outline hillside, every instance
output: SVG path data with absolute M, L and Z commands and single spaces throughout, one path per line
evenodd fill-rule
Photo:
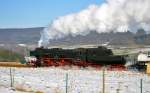
M 129 32 L 122 32 L 112 33 L 114 32 L 108 33 L 98 33 L 95 31 L 96 32 L 92 32 L 85 36 L 83 36 L 79 35 L 74 37 L 72 36 L 71 35 L 64 38 L 63 39 L 53 40 L 50 41 L 50 45 L 54 45 L 56 46 L 61 44 L 62 45 L 73 45 L 84 44 L 82 45 L 91 44 L 100 44 L 109 43 L 111 45 L 121 45 L 125 46 L 124 45 L 128 46 L 133 45 L 131 46 L 138 45 L 148 45 L 150 44 L 149 40 L 150 42 L 150 34 L 146 34 L 138 35 L 134 33 L 127 31 Z
M 91 44 L 102 44 L 108 42 L 112 45 L 149 45 L 150 43 L 150 34 L 147 34 L 143 31 L 145 30 L 139 30 L 137 34 L 127 31 L 129 32 L 122 32 L 100 33 L 102 34 L 95 32 L 97 31 L 90 31 L 92 32 L 85 36 L 83 36 L 79 35 L 75 36 L 70 35 L 64 38 L 56 40 L 51 40 L 49 45 L 51 46 L 64 45 L 68 45 Z M 34 45 L 36 44 L 37 46 L 38 41 L 40 38 L 40 32 L 45 28 L 41 27 L 35 27 L 37 28 L 33 28 L 9 29 L 0 29 L 0 44 L 10 44 L 8 45 L 17 44 L 26 44 L 30 45 L 30 44 Z
M 21 28 L 15 29 L 0 29 L 0 44 L 17 44 L 22 43 L 29 44 L 33 44 L 37 43 L 40 37 L 40 31 L 44 30 L 43 29 L 43 27 L 38 27 L 36 28 L 23 28 L 19 29 Z

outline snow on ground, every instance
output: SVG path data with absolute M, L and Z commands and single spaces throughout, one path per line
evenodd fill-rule
M 0 67 L 0 93 L 66 93 L 66 75 L 68 72 L 68 93 L 102 93 L 102 79 L 103 81 L 102 75 L 102 71 L 98 70 L 89 69 L 77 70 L 75 69 L 67 70 L 56 68 L 12 68 L 12 74 L 14 77 L 14 86 L 12 89 L 10 86 L 10 68 L 8 68 Z M 143 93 L 150 93 L 150 77 L 144 74 L 128 71 L 105 71 L 105 93 L 140 93 L 140 80 L 143 79 Z

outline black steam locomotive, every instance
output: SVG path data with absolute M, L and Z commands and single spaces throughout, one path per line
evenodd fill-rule
M 126 62 L 124 56 L 117 56 L 113 55 L 113 53 L 111 49 L 107 49 L 106 47 L 100 46 L 96 48 L 84 48 L 70 49 L 54 48 L 50 49 L 42 48 L 36 48 L 35 50 L 31 51 L 30 52 L 30 56 L 32 56 L 36 58 L 37 59 L 32 62 L 36 66 L 63 66 L 67 65 L 71 66 L 74 65 L 86 67 L 87 66 L 95 66 L 97 67 L 106 65 L 105 66 L 123 66 L 124 66 Z

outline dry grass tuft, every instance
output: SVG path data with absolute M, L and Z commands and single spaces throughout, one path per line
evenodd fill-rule
M 26 89 L 22 87 L 15 87 L 16 92 L 17 91 L 30 93 L 45 93 L 41 91 L 34 91 L 30 89 Z
M 25 89 L 21 87 L 16 87 L 15 90 L 22 92 L 33 92 L 35 91 Z
M 37 93 L 43 93 L 45 92 L 39 91 L 34 92 Z

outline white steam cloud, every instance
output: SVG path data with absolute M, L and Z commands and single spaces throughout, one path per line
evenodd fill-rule
M 139 28 L 144 28 L 144 29 L 149 31 L 150 29 L 150 0 L 107 0 L 107 1 L 99 6 L 97 5 L 90 5 L 88 8 L 81 11 L 77 13 L 71 14 L 61 17 L 60 17 L 52 22 L 50 25 L 41 32 L 41 38 L 39 41 L 39 46 L 46 46 L 49 42 L 49 40 L 56 39 L 60 39 L 69 35 L 70 33 L 72 36 L 81 35 L 85 35 L 89 33 L 91 31 L 97 31 L 98 33 L 114 31 L 115 32 L 124 32 L 128 30 L 132 31 L 136 31 Z

